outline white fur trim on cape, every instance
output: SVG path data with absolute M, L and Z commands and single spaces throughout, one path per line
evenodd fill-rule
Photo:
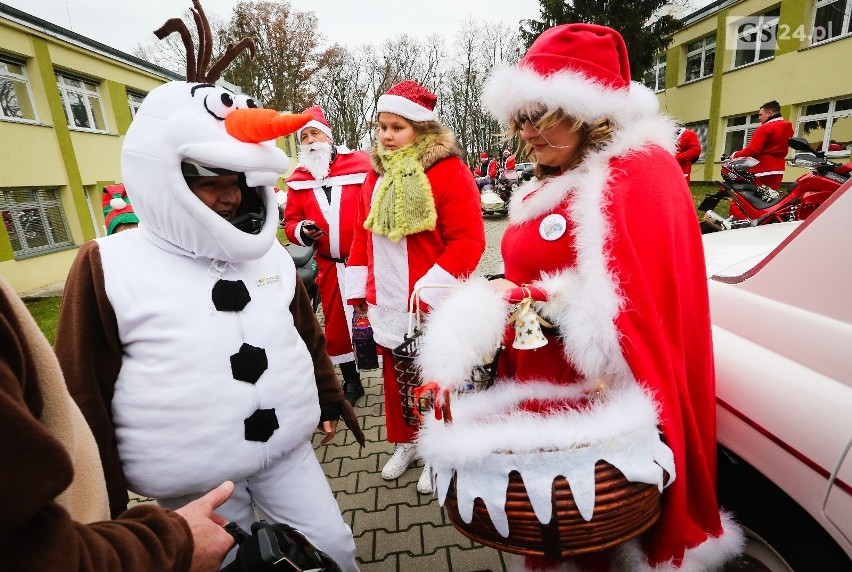
M 367 266 L 348 266 L 345 271 L 345 291 L 347 300 L 360 299 L 366 298 L 366 287 L 368 270 Z
M 636 386 L 608 393 L 581 409 L 567 409 L 547 415 L 517 410 L 518 405 L 528 399 L 578 398 L 583 396 L 582 388 L 544 383 L 519 383 L 508 381 L 486 391 L 459 395 L 452 403 L 453 422 L 446 424 L 429 415 L 420 429 L 417 442 L 419 454 L 431 468 L 439 501 L 443 506 L 450 482 L 455 474 L 459 512 L 464 522 L 471 522 L 474 498 L 482 498 L 497 530 L 506 537 L 510 531 L 505 511 L 506 493 L 510 472 L 517 471 L 521 474 L 534 511 L 542 523 L 550 522 L 552 509 L 552 483 L 557 476 L 565 476 L 581 514 L 586 521 L 593 519 L 595 496 L 594 466 L 598 461 L 605 460 L 620 470 L 629 481 L 656 485 L 660 491 L 675 479 L 673 453 L 659 438 L 657 409 L 653 399 Z
M 415 290 L 420 289 L 419 295 L 421 300 L 431 308 L 437 307 L 449 292 L 451 287 L 458 285 L 460 282 L 457 278 L 448 272 L 438 264 L 434 264 L 422 277 L 415 282 L 414 287 Z
M 621 565 L 618 569 L 639 572 L 682 572 L 718 570 L 724 564 L 742 553 L 745 545 L 745 540 L 742 530 L 730 514 L 722 510 L 720 514 L 723 530 L 722 535 L 718 537 L 710 537 L 698 546 L 686 550 L 682 561 L 679 567 L 674 566 L 671 562 L 662 563 L 656 566 L 650 566 L 638 540 L 632 540 L 618 547 L 616 553 Z
M 434 111 L 420 105 L 404 97 L 395 95 L 383 94 L 379 99 L 377 105 L 377 113 L 384 112 L 390 112 L 410 120 L 418 122 L 435 120 L 436 116 Z
M 487 108 L 502 122 L 506 122 L 517 111 L 542 104 L 549 109 L 560 108 L 570 116 L 590 122 L 606 117 L 616 124 L 629 124 L 638 119 L 655 115 L 659 106 L 657 97 L 650 89 L 636 82 L 631 82 L 628 89 L 613 89 L 609 86 L 598 82 L 577 71 L 568 70 L 544 76 L 529 68 L 514 66 L 504 66 L 495 69 L 486 81 L 483 98 Z
M 473 368 L 491 359 L 500 344 L 507 321 L 509 305 L 501 295 L 492 289 L 485 278 L 473 278 L 449 292 L 441 304 L 427 315 L 418 361 L 423 379 L 437 382 L 440 386 L 457 389 L 463 388 Z

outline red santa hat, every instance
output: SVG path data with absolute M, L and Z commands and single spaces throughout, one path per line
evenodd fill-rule
M 544 106 L 548 109 L 559 108 L 572 117 L 588 122 L 608 118 L 614 122 L 631 121 L 637 117 L 655 115 L 658 109 L 658 101 L 652 91 L 639 83 L 631 82 L 628 56 L 624 40 L 617 31 L 603 26 L 577 23 L 561 25 L 546 30 L 535 40 L 517 66 L 505 66 L 492 73 L 485 86 L 484 100 L 491 113 L 504 122 L 517 112 L 528 108 Z
M 480 157 L 481 160 L 484 160 L 489 158 L 489 156 L 487 152 L 481 152 Z
M 325 116 L 321 106 L 314 106 L 308 108 L 303 111 L 303 114 L 311 115 L 312 119 L 296 132 L 297 139 L 300 139 L 301 133 L 305 128 L 313 127 L 326 134 L 329 138 L 333 140 L 332 131 L 330 125 Z
M 377 104 L 377 112 L 388 112 L 396 114 L 409 120 L 419 122 L 436 120 L 434 110 L 437 100 L 437 96 L 413 80 L 405 80 L 390 88 L 387 92 L 380 97 Z

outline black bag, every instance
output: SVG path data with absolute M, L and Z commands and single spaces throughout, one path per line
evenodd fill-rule
M 225 526 L 225 530 L 233 536 L 239 546 L 235 560 L 219 572 L 264 572 L 268 571 L 281 572 L 341 572 L 340 567 L 327 555 L 315 547 L 300 531 L 284 523 L 273 524 L 262 522 L 254 522 L 251 527 L 251 535 L 232 522 Z

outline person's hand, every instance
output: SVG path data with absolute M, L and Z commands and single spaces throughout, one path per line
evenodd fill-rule
M 513 289 L 519 287 L 515 283 L 504 278 L 496 278 L 498 279 L 489 280 L 488 283 L 492 290 L 498 293 L 504 293 L 508 290 Z
M 362 316 L 366 316 L 368 312 L 368 306 L 366 302 L 353 305 L 353 309 L 356 315 L 360 317 Z
M 228 521 L 217 514 L 213 511 L 223 504 L 230 496 L 235 488 L 233 482 L 226 481 L 202 497 L 174 511 L 182 517 L 189 525 L 193 541 L 193 551 L 190 572 L 213 572 L 218 571 L 223 559 L 235 544 L 233 537 L 222 528 Z
M 312 241 L 318 240 L 324 233 L 321 229 L 317 226 L 315 221 L 309 219 L 305 219 L 302 224 L 301 231 L 306 237 Z
M 335 435 L 338 423 L 338 420 L 331 420 L 327 421 L 324 421 L 319 424 L 317 428 L 321 432 L 325 433 L 325 437 L 321 440 L 320 444 L 325 445 L 331 441 Z

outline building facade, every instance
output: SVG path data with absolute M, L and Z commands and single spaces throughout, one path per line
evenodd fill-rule
M 815 150 L 827 150 L 836 161 L 848 162 L 852 145 L 852 75 L 844 68 L 852 51 L 852 0 L 719 0 L 683 18 L 684 27 L 674 35 L 672 44 L 643 78 L 643 82 L 658 94 L 661 109 L 698 133 L 703 149 L 702 157 L 693 166 L 691 181 L 699 183 L 720 179 L 720 158 L 745 146 L 758 125 L 757 112 L 762 104 L 776 99 L 781 105 L 783 116 L 792 122 L 796 136 L 805 138 Z M 790 183 L 806 171 L 787 165 L 784 181 Z
M 64 280 L 77 249 L 84 241 L 105 235 L 101 196 L 103 185 L 121 182 L 120 155 L 123 137 L 147 92 L 166 82 L 183 78 L 167 70 L 0 3 L 0 212 L 4 224 L 0 225 L 0 272 L 20 294 Z M 295 138 L 279 139 L 279 145 L 292 157 L 295 153 Z

